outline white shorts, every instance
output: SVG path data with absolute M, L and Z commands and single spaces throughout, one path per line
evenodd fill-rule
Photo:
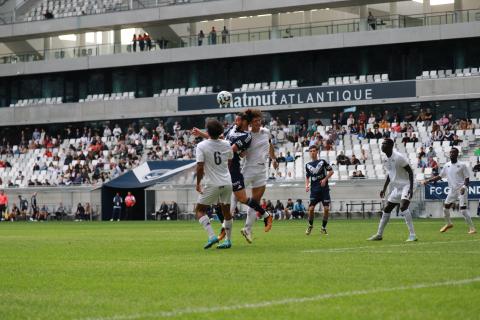
M 460 193 L 460 189 L 455 190 L 451 189 L 450 189 L 447 195 L 447 197 L 445 201 L 445 204 L 450 204 L 455 203 L 458 199 L 460 207 L 464 207 L 467 206 L 468 200 L 468 190 L 466 189 L 463 195 L 461 194 Z
M 199 194 L 197 202 L 198 204 L 207 205 L 212 205 L 220 203 L 225 204 L 230 204 L 231 197 L 232 193 L 232 187 L 230 184 L 225 186 L 205 186 L 203 190 L 203 194 Z
M 401 202 L 401 200 L 410 200 L 408 192 L 409 192 L 410 186 L 408 185 L 403 185 L 405 186 L 400 186 L 392 187 L 387 199 L 388 202 L 397 204 Z
M 243 172 L 245 187 L 251 186 L 252 188 L 256 188 L 261 187 L 266 185 L 267 183 L 266 171 L 265 170 L 257 171 L 249 171 L 249 170 Z

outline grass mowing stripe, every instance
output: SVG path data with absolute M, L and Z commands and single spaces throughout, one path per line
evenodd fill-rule
M 427 283 L 389 288 L 377 288 L 366 290 L 358 290 L 327 294 L 323 294 L 310 297 L 295 298 L 291 298 L 273 301 L 266 301 L 259 303 L 245 304 L 225 306 L 189 308 L 170 311 L 162 311 L 154 313 L 150 313 L 126 315 L 118 315 L 110 317 L 96 317 L 84 318 L 81 320 L 133 320 L 143 318 L 167 318 L 180 316 L 190 314 L 200 314 L 248 309 L 264 308 L 273 306 L 297 303 L 301 303 L 352 296 L 364 295 L 381 293 L 408 290 L 439 287 L 444 286 L 455 286 L 466 285 L 480 281 L 480 276 L 474 278 L 458 280 L 453 280 L 441 282 Z
M 331 248 L 320 249 L 304 250 L 300 251 L 303 253 L 313 253 L 336 252 L 340 252 L 354 250 L 382 248 L 401 247 L 410 247 L 422 245 L 432 245 L 441 244 L 458 243 L 462 243 L 475 242 L 480 241 L 480 239 L 475 239 L 473 240 L 463 240 L 441 241 L 421 242 L 411 243 L 395 244 L 389 245 L 377 246 L 373 245 L 367 246 L 349 247 Z

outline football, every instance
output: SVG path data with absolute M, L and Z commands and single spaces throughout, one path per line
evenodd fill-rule
M 217 98 L 218 105 L 225 106 L 231 103 L 232 101 L 232 95 L 230 92 L 226 91 L 222 91 L 218 93 Z

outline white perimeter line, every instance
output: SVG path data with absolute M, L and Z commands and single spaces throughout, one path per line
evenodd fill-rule
M 292 304 L 310 302 L 343 297 L 373 294 L 388 292 L 408 290 L 446 286 L 454 286 L 471 284 L 480 281 L 480 277 L 477 277 L 468 279 L 447 281 L 443 282 L 427 283 L 408 286 L 404 286 L 389 288 L 379 288 L 367 290 L 360 290 L 318 295 L 309 297 L 281 299 L 283 300 L 268 301 L 257 303 L 223 306 L 205 307 L 189 308 L 170 311 L 162 311 L 149 313 L 125 315 L 119 315 L 108 317 L 99 317 L 83 318 L 83 320 L 133 320 L 141 318 L 164 318 L 175 317 L 190 314 L 200 314 L 231 311 L 246 309 L 253 309 L 270 307 L 280 305 Z
M 378 246 L 373 245 L 367 246 L 350 247 L 328 248 L 320 249 L 304 250 L 300 252 L 305 253 L 311 253 L 332 252 L 341 252 L 354 250 L 371 249 L 398 247 L 415 247 L 421 245 L 432 245 L 441 244 L 458 243 L 462 243 L 475 242 L 480 241 L 480 239 L 475 239 L 473 240 L 441 241 L 409 243 L 397 244 Z

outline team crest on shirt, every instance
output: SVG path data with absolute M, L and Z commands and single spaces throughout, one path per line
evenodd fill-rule
M 316 166 L 313 166 L 309 164 L 307 164 L 308 169 L 314 174 L 316 174 L 320 171 L 324 164 L 324 161 L 322 160 L 320 160 Z

